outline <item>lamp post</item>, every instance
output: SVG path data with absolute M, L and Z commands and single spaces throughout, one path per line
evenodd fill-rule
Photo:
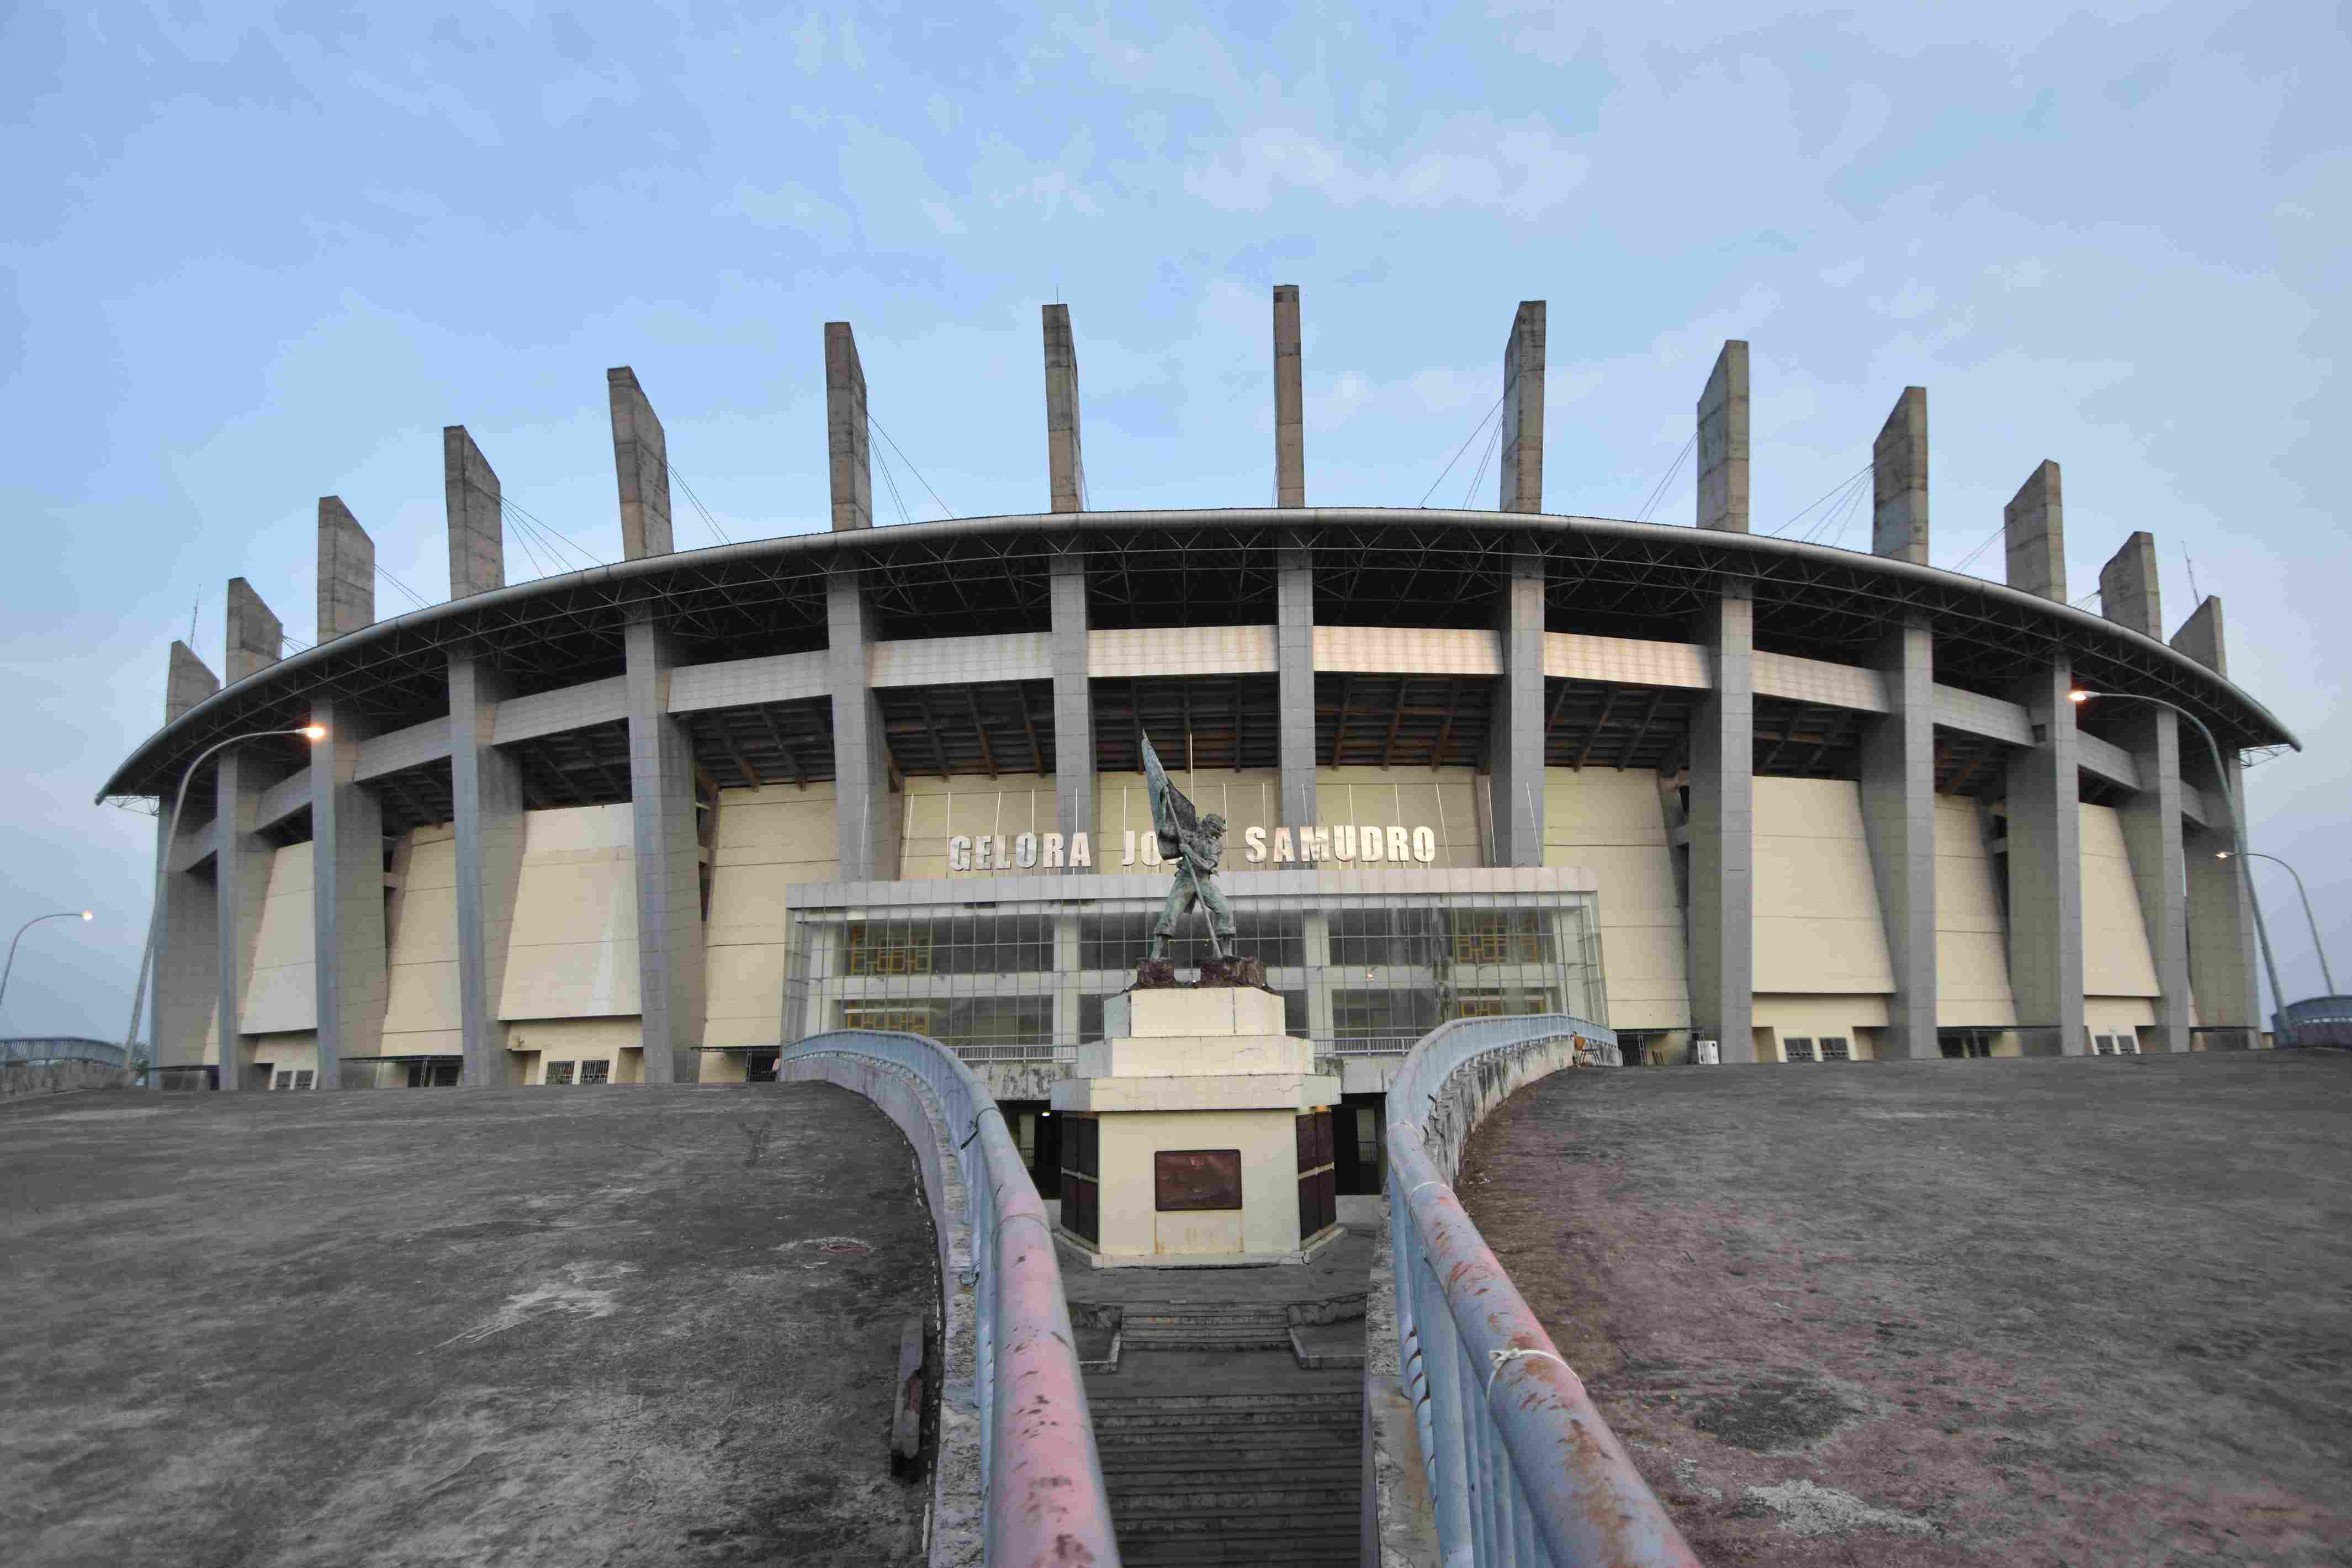
M 9 975 L 12 972 L 17 945 L 25 932 L 33 925 L 46 921 L 58 919 L 79 919 L 86 922 L 93 919 L 93 912 L 89 910 L 59 911 L 37 916 L 24 923 L 12 940 L 5 966 L 0 966 L 0 999 L 4 999 Z
M 2226 859 L 2236 854 L 2248 858 L 2263 858 L 2281 865 L 2289 870 L 2295 882 L 2310 929 L 2327 993 L 2332 996 L 2336 994 L 2321 938 L 2303 879 L 2293 866 L 2280 858 L 2262 852 L 2242 850 L 2219 852 L 2216 858 Z
M 2234 841 L 2242 851 L 2249 843 L 2242 803 L 2230 784 L 2222 752 L 2209 727 L 2192 712 L 2165 700 L 2132 693 L 2103 692 L 2078 689 L 2069 691 L 2069 700 L 2079 706 L 2095 698 L 2110 698 L 2144 702 L 2170 710 L 2190 722 L 2203 738 L 2214 765 L 2216 784 L 2229 807 Z M 2284 1002 L 2261 905 L 2250 875 L 2241 873 L 2253 917 L 2258 941 L 2273 998 L 2278 1031 L 2282 1037 L 2291 1033 L 2284 1014 Z M 2259 1016 L 2254 1023 L 2259 1034 Z
M 198 768 L 215 753 L 250 740 L 296 734 L 314 742 L 326 737 L 326 728 L 314 724 L 293 729 L 249 732 L 224 739 L 199 753 L 183 773 L 170 816 L 166 820 L 151 910 L 124 1046 L 126 1064 L 132 1060 L 154 951 L 156 926 L 169 873 L 169 863 L 176 839 L 176 826 L 189 784 Z M 234 1030 L 233 1021 L 222 1020 L 221 1035 L 225 1068 L 229 1055 L 228 1044 Z M 159 1063 L 151 1059 L 148 1073 L 152 1075 Z

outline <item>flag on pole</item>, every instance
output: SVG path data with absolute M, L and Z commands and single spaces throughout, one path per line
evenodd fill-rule
M 1141 757 L 1153 823 L 1162 858 L 1172 862 L 1183 852 L 1180 834 L 1198 831 L 1197 815 L 1193 803 L 1170 782 L 1147 734 L 1140 734 Z

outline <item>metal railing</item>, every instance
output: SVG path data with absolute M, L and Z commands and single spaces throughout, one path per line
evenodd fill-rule
M 1577 1058 L 1609 1060 L 1617 1054 L 1612 1032 L 1563 1015 L 1459 1020 L 1430 1033 L 1411 1052 L 1387 1098 L 1387 1172 L 1402 1384 L 1412 1404 L 1444 1562 L 1486 1568 L 1571 1568 L 1604 1563 L 1630 1568 L 1696 1568 L 1696 1559 L 1467 1215 L 1451 1184 L 1463 1144 L 1483 1110 L 1519 1085 Z
M 962 1180 L 971 1238 L 971 1276 L 977 1310 L 975 1390 L 979 1407 L 987 1563 L 997 1567 L 1082 1562 L 1115 1568 L 1119 1560 L 1049 1220 L 998 1107 L 982 1080 L 954 1052 L 924 1036 L 847 1029 L 812 1037 L 782 1050 L 779 1068 L 824 1055 L 855 1057 L 904 1069 L 919 1079 L 949 1133 Z M 934 1215 L 944 1237 L 952 1215 Z

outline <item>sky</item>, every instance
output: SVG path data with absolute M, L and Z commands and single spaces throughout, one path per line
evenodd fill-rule
M 1496 505 L 1494 470 L 1476 467 L 1517 302 L 1549 301 L 1546 510 L 1691 523 L 1691 409 L 1723 339 L 1752 342 L 1754 527 L 1867 550 L 1868 509 L 1801 510 L 1854 474 L 1904 385 L 1928 389 L 1935 563 L 1999 576 L 2001 506 L 2042 458 L 2063 465 L 2070 595 L 2137 529 L 2157 537 L 2168 634 L 2206 593 L 2225 602 L 2231 672 L 2305 742 L 2248 773 L 2252 841 L 2302 871 L 2324 936 L 2352 987 L 2352 751 L 2339 637 L 2350 596 L 2341 472 L 2352 153 L 2350 12 L 2342 5 L 1660 5 L 1596 28 L 1562 5 L 1100 5 L 545 8 L 490 2 L 466 6 L 14 5 L 0 21 L 1 161 L 16 193 L 0 215 L 0 425 L 14 439 L 0 489 L 16 542 L 0 584 L 9 759 L 0 772 L 0 925 L 87 906 L 97 919 L 34 927 L 0 1005 L 0 1032 L 122 1036 L 152 890 L 153 820 L 91 797 L 160 719 L 168 642 L 184 637 L 219 670 L 226 580 L 245 575 L 298 637 L 314 635 L 316 499 L 340 494 L 378 542 L 380 615 L 447 595 L 439 428 L 466 424 L 518 504 L 568 542 L 508 542 L 512 580 L 620 554 L 604 370 L 633 365 L 668 430 L 681 547 L 825 526 L 822 323 L 853 322 L 880 430 L 876 521 L 1039 511 L 1048 505 L 1039 305 L 1067 302 L 1077 341 L 1088 490 L 1095 509 L 1265 505 L 1272 480 L 1270 288 L 1302 288 L 1309 503 Z M 2312 939 L 2284 870 L 2257 873 L 2288 993 L 2321 990 Z

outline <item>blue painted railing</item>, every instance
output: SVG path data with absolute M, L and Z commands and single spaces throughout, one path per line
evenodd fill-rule
M 1521 1085 L 1583 1059 L 1614 1063 L 1618 1049 L 1612 1031 L 1563 1015 L 1461 1020 L 1428 1034 L 1407 1056 L 1387 1096 L 1387 1177 L 1402 1385 L 1412 1402 L 1443 1561 L 1451 1568 L 1696 1568 L 1697 1561 L 1463 1208 L 1451 1184 L 1467 1136 L 1484 1113 Z
M 986 1561 L 993 1568 L 1084 1563 L 1116 1568 L 1119 1559 L 1047 1214 L 990 1092 L 972 1070 L 940 1043 L 913 1034 L 851 1030 L 810 1037 L 780 1054 L 779 1078 L 821 1078 L 867 1095 L 900 1122 L 923 1162 L 940 1242 L 943 1287 L 952 1300 L 961 1285 L 971 1289 L 976 1308 L 973 1384 L 978 1406 Z M 904 1094 L 911 1078 L 951 1146 L 965 1212 L 951 1215 L 947 1172 L 936 1170 L 938 1140 L 927 1128 L 908 1125 Z M 970 1240 L 966 1253 L 950 1239 L 960 1222 Z

